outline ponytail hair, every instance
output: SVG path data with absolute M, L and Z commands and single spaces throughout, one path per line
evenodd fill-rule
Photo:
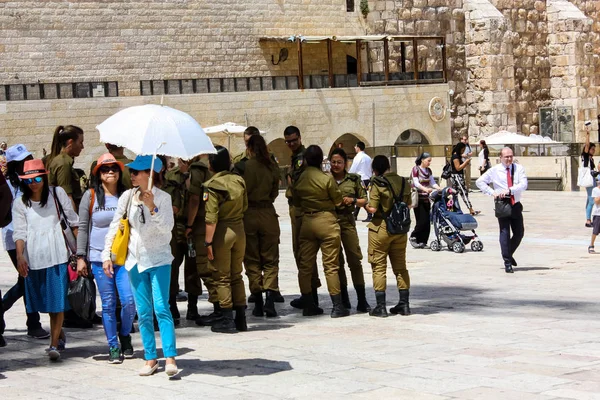
M 251 136 L 247 144 L 247 148 L 251 151 L 256 159 L 262 164 L 268 167 L 274 166 L 274 164 L 269 153 L 266 142 L 260 134 Z
M 58 156 L 66 145 L 69 140 L 76 140 L 84 133 L 82 129 L 76 126 L 71 125 L 63 126 L 61 125 L 56 128 L 54 132 L 53 137 L 51 148 L 51 152 L 46 161 L 46 167 L 47 169 L 54 157 Z

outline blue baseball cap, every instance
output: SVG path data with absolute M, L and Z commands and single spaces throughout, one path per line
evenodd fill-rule
M 138 155 L 133 162 L 126 164 L 127 167 L 133 170 L 142 171 L 151 169 L 151 165 L 153 156 L 149 155 Z M 160 158 L 156 157 L 154 164 L 154 171 L 158 173 L 162 170 L 163 164 Z

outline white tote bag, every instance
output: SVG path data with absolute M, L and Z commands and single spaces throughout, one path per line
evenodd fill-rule
M 590 187 L 594 186 L 594 180 L 591 174 L 591 171 L 589 167 L 580 166 L 578 170 L 578 176 L 577 185 L 581 187 Z

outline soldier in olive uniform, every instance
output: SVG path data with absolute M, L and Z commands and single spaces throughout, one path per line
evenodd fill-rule
M 305 147 L 302 145 L 302 141 L 299 129 L 294 126 L 288 126 L 284 131 L 285 143 L 292 152 L 291 163 L 288 173 L 288 187 L 286 191 L 286 197 L 288 200 L 290 217 L 292 229 L 292 246 L 297 268 L 300 269 L 299 250 L 299 234 L 301 229 L 302 219 L 302 210 L 299 204 L 299 199 L 294 199 L 292 187 L 305 169 L 304 158 Z M 318 273 L 318 268 L 316 262 L 314 262 L 311 285 L 312 289 L 311 293 L 313 302 L 318 306 L 319 302 L 317 292 L 317 288 L 321 286 Z M 303 305 L 300 297 L 291 301 L 290 305 L 295 308 L 304 309 Z
M 67 126 L 58 126 L 55 130 L 52 143 L 52 150 L 46 161 L 49 172 L 49 185 L 63 188 L 73 203 L 73 209 L 77 212 L 82 195 L 82 191 L 79 174 L 76 173 L 73 167 L 74 159 L 79 156 L 84 147 L 83 142 L 83 130 L 75 126 L 69 125 Z
M 170 309 L 176 325 L 180 317 L 177 305 L 177 297 L 179 290 L 179 272 L 181 264 L 184 263 L 184 280 L 188 303 L 186 319 L 195 321 L 198 317 L 197 301 L 202 292 L 201 282 L 197 273 L 196 260 L 188 255 L 188 248 L 186 232 L 188 199 L 188 195 L 186 186 L 186 182 L 189 177 L 189 166 L 184 160 L 178 160 L 178 166 L 171 170 L 166 172 L 165 181 L 162 190 L 170 194 L 172 201 L 175 223 L 173 230 L 171 242 L 171 248 L 174 258 L 171 269 L 171 279 L 169 301 Z
M 232 163 L 236 169 L 239 174 L 243 176 L 244 172 L 241 168 L 246 164 L 244 163 L 250 159 L 249 151 L 247 149 L 242 152 L 234 157 L 233 158 Z M 244 141 L 247 148 L 248 142 L 252 136 L 260 136 L 260 130 L 253 126 L 248 126 L 244 132 Z M 279 290 L 271 292 L 271 296 L 275 302 L 282 303 L 285 301 Z M 275 155 L 269 151 L 270 160 L 276 165 L 278 165 Z M 251 293 L 247 300 L 250 304 L 255 302 L 255 297 L 253 293 Z M 279 170 L 277 170 L 278 176 L 279 178 Z
M 208 291 L 208 301 L 213 304 L 213 312 L 208 315 L 200 316 L 196 319 L 196 324 L 200 326 L 210 326 L 222 317 L 215 284 L 213 278 L 213 271 L 208 262 L 208 254 L 205 245 L 205 237 L 206 231 L 205 218 L 204 184 L 212 175 L 207 165 L 199 157 L 194 159 L 190 166 L 190 176 L 188 182 L 188 202 L 187 213 L 186 236 L 188 238 L 192 237 L 196 254 L 196 271 L 197 278 L 192 278 L 194 274 L 190 273 L 190 284 L 197 281 L 198 287 L 196 292 L 201 293 L 201 286 L 197 279 L 201 279 Z
M 124 155 L 124 148 L 119 146 L 111 145 L 113 144 L 106 143 L 105 146 L 110 154 L 112 154 L 117 161 L 121 162 L 125 165 L 132 162 L 129 158 Z M 123 171 L 122 181 L 124 185 L 128 189 L 132 189 L 131 179 L 130 175 L 129 168 L 125 167 Z M 97 161 L 94 161 L 91 166 L 90 171 L 88 184 L 89 188 L 94 186 L 95 174 L 92 173 L 94 169 L 97 164 Z
M 363 257 L 360 247 L 355 220 L 353 213 L 355 207 L 364 207 L 367 202 L 367 195 L 362 183 L 360 175 L 347 172 L 345 168 L 347 161 L 347 156 L 344 150 L 340 148 L 335 148 L 330 156 L 331 172 L 343 197 L 343 202 L 336 210 L 341 231 L 341 239 L 351 273 L 358 300 L 357 311 L 363 313 L 372 311 L 366 299 L 365 283 L 362 265 L 361 261 Z M 347 288 L 347 279 L 342 260 L 342 254 L 340 251 L 340 268 L 339 273 L 340 277 L 342 300 L 344 307 L 351 309 Z
M 273 317 L 278 316 L 274 306 L 275 295 L 278 291 L 279 251 L 280 228 L 278 218 L 273 203 L 279 193 L 279 167 L 272 159 L 268 151 L 265 140 L 258 134 L 250 138 L 247 144 L 247 152 L 250 159 L 244 159 L 235 164 L 236 171 L 242 175 L 246 184 L 248 203 L 248 209 L 244 215 L 244 224 L 246 236 L 246 248 L 244 262 L 247 276 L 249 280 L 250 291 L 255 300 L 254 316 L 262 316 Z M 266 301 L 263 308 L 263 290 L 266 294 Z
M 367 211 L 373 213 L 373 218 L 368 227 L 368 259 L 372 266 L 373 274 L 373 285 L 375 292 L 377 304 L 369 315 L 380 317 L 387 317 L 386 302 L 386 280 L 387 258 L 389 257 L 393 272 L 396 277 L 399 294 L 399 303 L 389 311 L 393 314 L 410 315 L 409 300 L 410 277 L 406 265 L 406 256 L 407 234 L 388 234 L 386 227 L 385 218 L 392 208 L 394 203 L 394 197 L 390 188 L 394 188 L 392 192 L 409 206 L 411 205 L 410 185 L 405 179 L 390 171 L 390 164 L 386 156 L 378 155 L 373 159 L 372 166 L 374 176 L 369 194 L 369 202 L 367 206 Z M 403 180 L 404 184 L 404 192 L 402 192 Z
M 212 332 L 229 333 L 234 333 L 247 330 L 245 313 L 246 305 L 246 297 L 242 273 L 246 242 L 243 219 L 244 213 L 248 207 L 248 202 L 244 179 L 231 171 L 231 160 L 228 150 L 221 146 L 216 146 L 217 154 L 209 155 L 210 170 L 215 174 L 204 185 L 204 193 L 203 198 L 205 202 L 206 240 L 205 245 L 207 249 L 209 262 L 215 272 L 213 274 L 222 315 L 222 319 L 214 323 L 211 328 Z M 236 313 L 234 320 L 233 309 Z
M 343 198 L 338 186 L 331 176 L 324 173 L 320 168 L 323 158 L 323 153 L 319 146 L 310 145 L 304 153 L 305 169 L 293 186 L 293 193 L 294 199 L 298 199 L 303 214 L 299 237 L 299 251 L 300 267 L 298 275 L 300 290 L 302 295 L 303 315 L 317 315 L 323 312 L 313 301 L 312 294 L 313 269 L 319 248 L 322 254 L 322 259 L 327 285 L 333 304 L 331 318 L 348 316 L 349 312 L 342 304 L 339 274 L 339 256 L 341 241 L 340 227 L 338 223 L 335 209 L 342 204 Z

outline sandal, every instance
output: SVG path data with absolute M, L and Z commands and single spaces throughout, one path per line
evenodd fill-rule
M 476 216 L 480 214 L 482 212 L 480 211 L 475 211 L 471 212 L 472 217 L 473 216 Z
M 588 253 L 591 254 L 595 254 L 594 246 L 589 246 L 588 249 Z
M 586 227 L 590 228 L 593 227 L 592 223 L 586 222 L 585 224 L 585 228 Z

